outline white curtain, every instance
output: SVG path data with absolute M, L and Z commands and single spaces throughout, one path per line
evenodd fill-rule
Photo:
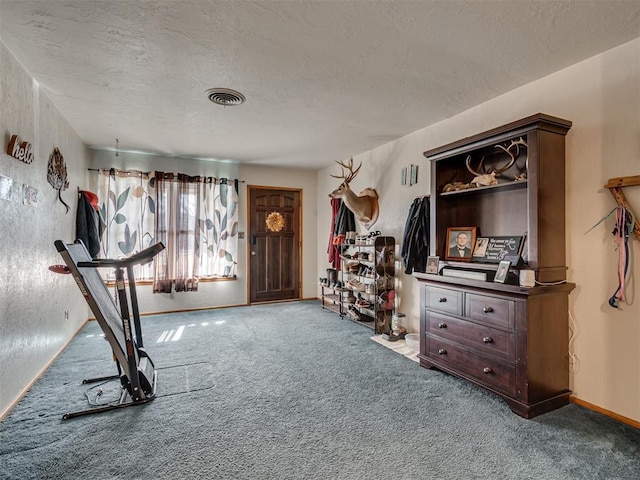
M 224 277 L 235 277 L 237 268 L 238 242 L 238 204 L 237 181 L 224 179 L 214 179 L 204 184 L 201 199 L 200 216 L 198 220 L 200 235 L 200 271 L 203 276 Z
M 121 258 L 149 247 L 155 243 L 154 225 L 155 221 L 155 193 L 149 175 L 143 172 L 110 170 L 101 169 L 98 173 L 98 183 L 99 213 L 105 223 L 105 231 L 101 239 L 101 258 Z M 135 267 L 136 279 L 144 278 L 148 279 L 152 278 L 152 266 L 149 264 Z M 111 273 L 104 272 L 110 280 Z

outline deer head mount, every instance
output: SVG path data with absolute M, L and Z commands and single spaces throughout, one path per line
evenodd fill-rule
M 341 167 L 342 176 L 329 175 L 334 178 L 343 179 L 339 187 L 328 195 L 332 198 L 342 198 L 347 208 L 352 211 L 359 222 L 368 230 L 377 220 L 379 212 L 378 195 L 375 189 L 367 188 L 356 195 L 351 189 L 349 185 L 358 173 L 362 165 L 362 162 L 354 171 L 353 166 L 353 157 L 347 163 L 336 161 Z M 349 172 L 345 175 L 345 169 Z
M 466 166 L 469 172 L 475 175 L 475 178 L 469 183 L 473 186 L 483 186 L 496 185 L 498 182 L 496 177 L 510 168 L 514 165 L 520 154 L 520 146 L 528 147 L 524 139 L 520 138 L 517 140 L 512 140 L 510 144 L 506 147 L 499 144 L 494 146 L 507 153 L 510 158 L 502 167 L 496 168 L 489 172 L 482 172 L 484 157 L 480 160 L 477 168 L 471 168 L 471 155 L 468 155 L 466 159 Z M 526 178 L 526 174 L 521 174 L 516 177 L 516 180 L 520 180 Z M 515 153 L 513 150 L 515 146 Z

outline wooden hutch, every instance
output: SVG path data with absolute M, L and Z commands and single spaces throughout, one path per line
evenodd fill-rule
M 430 253 L 440 257 L 438 274 L 414 274 L 421 283 L 421 335 L 419 361 L 423 367 L 439 369 L 474 383 L 502 397 L 516 414 L 529 418 L 569 403 L 568 312 L 568 295 L 576 285 L 566 282 L 565 239 L 565 137 L 572 122 L 542 114 L 537 114 L 468 138 L 425 152 L 431 168 Z M 476 227 L 479 237 L 525 236 L 520 262 L 514 262 L 504 283 L 493 282 L 497 263 L 445 260 L 447 249 L 447 228 Z M 497 176 L 498 184 L 466 188 L 474 177 L 468 165 L 489 173 L 506 164 L 517 149 L 518 156 L 512 166 Z M 535 271 L 535 286 L 528 288 L 519 286 L 518 277 L 520 268 Z M 451 277 L 442 275 L 447 271 L 477 277 L 478 272 L 487 279 Z M 511 142 L 520 142 L 508 152 Z

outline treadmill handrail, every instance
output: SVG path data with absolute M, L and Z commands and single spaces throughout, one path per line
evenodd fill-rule
M 151 261 L 155 255 L 165 249 L 163 242 L 159 242 L 128 257 L 120 259 L 96 259 L 89 261 L 78 262 L 76 266 L 80 268 L 107 267 L 113 268 L 116 267 L 125 267 L 131 265 L 145 264 Z

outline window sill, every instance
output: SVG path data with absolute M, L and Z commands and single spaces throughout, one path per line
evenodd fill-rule
M 200 278 L 197 283 L 225 282 L 230 281 L 237 281 L 237 276 L 232 277 L 212 277 Z M 148 286 L 153 285 L 153 280 L 144 279 L 146 280 L 136 280 L 136 286 Z M 111 280 L 112 281 L 105 281 L 105 284 L 109 287 L 115 286 L 115 281 Z

